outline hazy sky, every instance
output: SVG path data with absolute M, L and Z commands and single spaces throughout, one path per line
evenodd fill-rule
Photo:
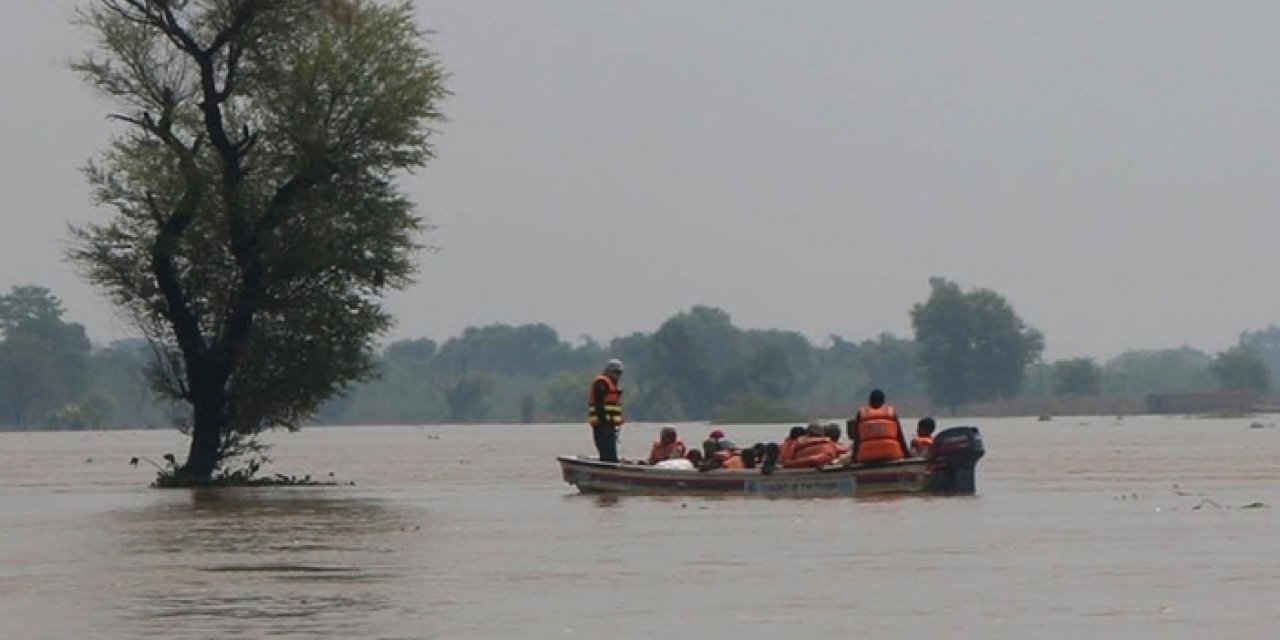
M 1046 334 L 1046 357 L 1111 357 L 1126 349 L 1193 346 L 1213 353 L 1235 343 L 1240 332 L 1280 323 L 1280 297 L 1275 289 L 1280 231 L 1276 148 L 1280 141 L 1280 3 L 1172 1 L 914 2 L 668 0 L 656 1 L 418 0 L 419 11 L 453 80 L 435 162 L 405 184 L 437 231 L 424 239 L 441 250 L 423 257 L 419 284 L 389 301 L 400 322 L 393 337 L 450 337 L 469 324 L 546 322 L 571 341 L 584 333 L 602 339 L 653 329 L 671 315 L 697 304 L 719 306 L 741 327 L 798 329 L 818 343 L 831 334 L 862 340 L 886 331 L 910 337 L 909 309 L 928 297 L 931 275 L 1003 293 L 1027 323 Z M 82 87 L 64 62 L 86 46 L 83 33 L 66 24 L 77 1 L 8 2 L 0 28 L 4 217 L 0 290 L 22 282 L 48 285 L 98 342 L 130 332 L 63 260 L 67 223 L 94 219 L 78 167 L 105 143 L 107 106 Z

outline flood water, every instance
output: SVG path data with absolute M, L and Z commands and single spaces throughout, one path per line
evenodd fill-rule
M 559 477 L 555 454 L 590 452 L 589 430 L 581 425 L 318 428 L 273 436 L 271 472 L 333 479 L 338 486 L 197 491 L 149 489 L 153 468 L 128 466 L 129 457 L 185 453 L 186 439 L 170 431 L 0 433 L 0 639 L 246 638 L 664 638 L 676 634 L 712 638 L 843 637 L 876 638 L 1268 638 L 1280 627 L 1280 577 L 1274 557 L 1280 525 L 1280 416 L 1216 419 L 1111 417 L 956 421 L 980 425 L 988 451 L 978 470 L 979 495 L 971 498 L 808 499 L 601 497 L 579 495 Z M 622 438 L 623 455 L 642 456 L 658 425 L 631 425 Z M 780 438 L 784 426 L 726 427 L 737 442 Z M 703 438 L 707 425 L 680 425 L 687 442 Z

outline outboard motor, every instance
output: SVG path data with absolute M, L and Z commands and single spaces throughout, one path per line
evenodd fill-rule
M 928 459 L 932 471 L 930 475 L 930 491 L 934 493 L 973 495 L 976 491 L 975 467 L 978 461 L 985 453 L 983 442 L 978 428 L 973 426 L 958 426 L 945 429 L 935 436 Z

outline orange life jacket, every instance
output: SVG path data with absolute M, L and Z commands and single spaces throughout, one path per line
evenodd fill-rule
M 923 436 L 917 435 L 910 441 L 910 447 L 912 456 L 917 457 L 928 457 L 933 443 L 933 436 Z
M 814 468 L 824 466 L 834 461 L 837 456 L 835 443 L 828 436 L 802 436 L 796 440 L 792 457 L 783 463 L 784 468 Z
M 793 459 L 798 438 L 791 438 L 783 441 L 779 448 L 779 455 L 778 462 L 784 466 L 789 461 Z
M 588 392 L 588 421 L 591 426 L 599 426 L 599 417 L 596 410 L 595 388 L 597 382 L 604 381 L 606 385 L 606 392 L 604 396 L 604 405 L 605 417 L 609 423 L 616 427 L 624 424 L 624 420 L 620 401 L 621 391 L 614 379 L 602 373 L 593 380 Z
M 859 409 L 856 428 L 857 442 L 856 462 L 862 463 L 895 460 L 905 458 L 908 453 L 902 449 L 900 428 L 895 409 L 887 403 L 877 409 L 867 405 Z
M 726 469 L 741 469 L 745 468 L 741 456 L 732 454 L 723 459 L 721 468 Z
M 669 445 L 661 442 L 661 440 L 655 441 L 652 445 L 648 460 L 650 464 L 654 464 L 658 461 L 685 457 L 686 448 L 682 440 L 677 439 Z

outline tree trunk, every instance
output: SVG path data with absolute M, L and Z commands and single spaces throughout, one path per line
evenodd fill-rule
M 191 443 L 186 463 L 182 467 L 181 473 L 189 479 L 196 480 L 207 480 L 211 478 L 220 460 L 221 439 L 224 399 L 220 390 L 201 390 L 193 389 L 192 401 L 193 409 L 193 426 Z

